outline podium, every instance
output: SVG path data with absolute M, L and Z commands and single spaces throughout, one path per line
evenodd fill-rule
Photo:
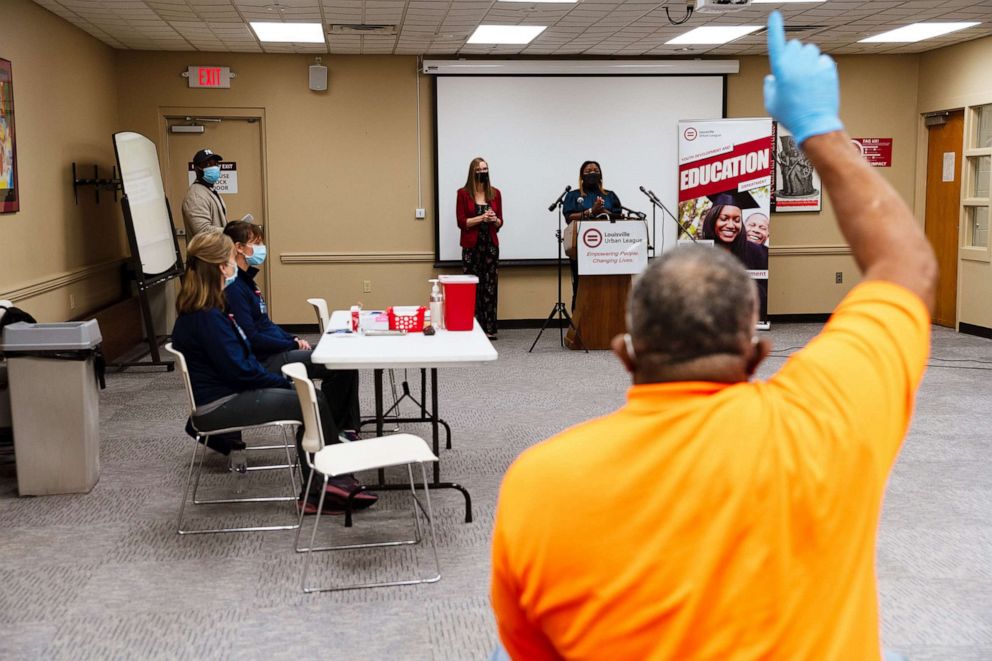
M 575 307 L 572 314 L 573 326 L 569 328 L 565 338 L 565 345 L 571 350 L 591 349 L 610 349 L 610 343 L 614 336 L 626 332 L 626 305 L 632 279 L 632 275 L 580 275 Z M 577 329 L 582 342 L 577 341 L 575 329 Z
M 613 337 L 626 331 L 626 307 L 631 285 L 632 275 L 643 271 L 647 265 L 647 226 L 642 220 L 626 220 L 614 221 L 592 220 L 582 222 L 576 232 L 576 252 L 579 264 L 579 280 L 572 325 L 565 339 L 566 346 L 571 349 L 609 349 Z

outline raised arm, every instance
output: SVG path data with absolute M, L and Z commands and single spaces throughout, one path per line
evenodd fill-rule
M 848 243 L 865 280 L 884 280 L 898 284 L 917 294 L 932 312 L 934 304 L 937 273 L 937 264 L 931 247 L 909 208 L 889 184 L 864 162 L 850 141 L 839 118 L 839 89 L 836 65 L 830 57 L 820 53 L 815 45 L 785 40 L 783 21 L 778 11 L 769 17 L 768 44 L 772 74 L 765 79 L 765 105 L 770 114 L 790 130 L 818 172 L 832 202 L 840 229 Z

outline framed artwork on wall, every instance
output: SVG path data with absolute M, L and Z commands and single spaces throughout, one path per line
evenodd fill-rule
M 10 213 L 19 211 L 18 176 L 16 157 L 16 139 L 14 119 L 14 102 L 11 61 L 0 59 L 0 213 Z

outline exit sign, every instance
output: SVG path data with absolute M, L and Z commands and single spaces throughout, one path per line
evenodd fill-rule
M 234 74 L 232 74 L 229 67 L 207 66 L 189 66 L 185 75 L 188 81 L 189 88 L 230 88 L 230 82 Z

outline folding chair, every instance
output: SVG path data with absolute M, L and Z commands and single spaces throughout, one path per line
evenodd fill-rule
M 190 419 L 197 436 L 193 444 L 188 475 L 178 515 L 177 531 L 179 535 L 234 532 L 244 532 L 297 529 L 300 524 L 286 525 L 235 527 L 223 527 L 204 529 L 183 529 L 185 507 L 192 487 L 192 504 L 197 505 L 273 502 L 296 502 L 298 490 L 296 475 L 298 463 L 290 453 L 291 449 L 295 453 L 294 431 L 302 424 L 299 420 L 278 420 L 261 424 L 205 430 L 199 422 L 187 364 L 184 355 L 168 342 L 163 349 L 174 357 L 181 373 L 190 409 Z M 197 495 L 206 447 L 206 440 L 211 436 L 265 427 L 278 427 L 283 436 L 283 443 L 275 445 L 251 446 L 246 450 L 285 450 L 286 464 L 267 465 L 246 467 L 246 471 L 288 469 L 290 494 L 285 496 L 244 497 L 212 499 L 198 499 Z
M 292 363 L 282 367 L 282 372 L 292 379 L 299 399 L 304 421 L 303 447 L 311 470 L 305 492 L 309 494 L 315 473 L 323 476 L 323 483 L 308 547 L 298 546 L 303 517 L 301 511 L 294 549 L 307 553 L 301 580 L 304 593 L 430 583 L 437 582 L 441 578 L 432 510 L 425 462 L 437 462 L 437 458 L 423 439 L 409 434 L 400 434 L 361 440 L 345 444 L 325 445 L 317 407 L 316 391 L 302 363 Z M 382 469 L 406 464 L 411 491 L 414 522 L 414 538 L 372 543 L 314 547 L 316 534 L 324 504 L 328 478 L 373 469 Z M 324 587 L 312 587 L 306 584 L 313 552 L 399 546 L 419 544 L 422 540 L 420 513 L 424 507 L 430 533 L 430 538 L 436 572 L 430 577 Z M 421 504 L 417 497 L 412 467 L 414 463 L 420 464 L 425 505 Z

